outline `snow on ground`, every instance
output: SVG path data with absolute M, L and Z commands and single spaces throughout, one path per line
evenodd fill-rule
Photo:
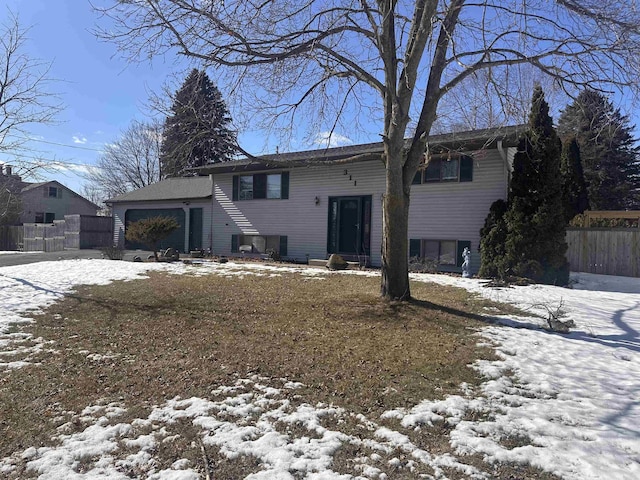
M 298 384 L 282 379 L 239 379 L 235 384 L 213 390 L 208 398 L 176 398 L 154 408 L 148 417 L 129 423 L 117 423 L 123 408 L 117 404 L 91 405 L 71 419 L 85 426 L 79 433 L 68 432 L 69 423 L 61 424 L 56 447 L 30 447 L 0 461 L 0 473 L 9 474 L 18 462 L 26 462 L 30 471 L 48 479 L 85 478 L 129 478 L 127 472 L 138 472 L 148 479 L 198 479 L 195 467 L 186 458 L 161 469 L 152 455 L 159 443 L 175 441 L 175 422 L 186 419 L 202 431 L 202 448 L 217 448 L 230 459 L 249 454 L 259 460 L 260 470 L 247 478 L 256 479 L 287 479 L 301 474 L 310 479 L 386 478 L 383 470 L 396 472 L 393 476 L 402 477 L 402 472 L 432 468 L 438 478 L 444 478 L 443 466 L 460 470 L 467 478 L 489 478 L 452 455 L 436 455 L 416 447 L 403 432 L 444 421 L 452 425 L 450 439 L 456 455 L 479 453 L 487 460 L 528 463 L 568 479 L 640 479 L 640 279 L 580 274 L 572 275 L 573 289 L 537 285 L 509 288 L 486 288 L 482 281 L 443 275 L 412 274 L 412 279 L 461 287 L 494 300 L 513 304 L 530 313 L 526 316 L 499 317 L 482 332 L 479 341 L 493 345 L 499 358 L 495 361 L 480 361 L 474 365 L 487 379 L 477 391 L 461 385 L 461 393 L 440 401 L 424 401 L 410 409 L 386 411 L 382 419 L 369 419 L 356 412 L 349 412 L 327 405 L 309 405 L 296 395 Z M 256 263 L 151 264 L 100 260 L 73 260 L 0 268 L 0 368 L 19 368 L 23 362 L 1 362 L 28 340 L 31 348 L 56 348 L 39 339 L 28 339 L 21 333 L 8 334 L 10 325 L 28 321 L 28 312 L 51 304 L 79 284 L 99 284 L 141 277 L 149 270 L 165 270 L 172 273 L 217 274 L 226 276 L 302 274 L 309 278 L 323 278 L 330 273 L 320 269 L 267 265 Z M 355 460 L 359 476 L 342 475 L 331 470 L 332 455 L 344 444 L 366 446 L 372 454 Z M 565 336 L 542 329 L 548 311 L 560 307 L 577 325 Z M 322 418 L 332 418 L 338 426 L 348 417 L 359 423 L 364 434 L 357 437 L 321 426 Z M 288 433 L 287 424 L 306 431 L 308 435 Z M 404 428 L 390 429 L 387 419 L 395 419 Z M 84 462 L 85 474 L 77 474 L 78 466 Z M 29 362 L 29 351 L 18 356 Z
M 545 316 L 560 305 L 577 325 L 570 334 L 564 335 L 537 328 L 531 328 L 532 318 L 512 318 L 502 320 L 513 328 L 490 327 L 481 334 L 495 345 L 501 360 L 493 362 L 479 362 L 474 366 L 490 379 L 482 387 L 482 406 L 474 405 L 475 399 L 448 399 L 443 402 L 424 402 L 408 412 L 395 412 L 405 426 L 414 426 L 438 412 L 456 426 L 450 437 L 459 453 L 482 452 L 488 460 L 504 460 L 529 463 L 567 478 L 585 479 L 640 478 L 640 279 L 586 274 L 572 274 L 573 289 L 537 285 L 509 288 L 488 288 L 479 280 L 437 275 L 421 276 L 421 280 L 462 287 L 496 301 L 511 303 L 523 309 Z M 496 442 L 497 431 L 503 436 L 530 439 L 532 444 L 508 450 Z M 493 419 L 481 422 L 464 421 L 460 412 L 479 409 L 493 412 Z M 544 325 L 545 319 L 538 319 L 537 324 Z

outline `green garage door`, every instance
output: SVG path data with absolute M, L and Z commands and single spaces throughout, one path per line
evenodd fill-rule
M 175 209 L 137 209 L 127 210 L 125 216 L 125 225 L 144 219 L 159 216 L 174 217 L 181 227 L 160 243 L 160 249 L 173 248 L 181 252 L 185 252 L 185 213 L 183 209 L 179 208 Z M 125 241 L 125 248 L 130 249 L 146 249 L 149 247 L 133 242 Z

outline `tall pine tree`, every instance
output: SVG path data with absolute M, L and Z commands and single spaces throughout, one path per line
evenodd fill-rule
M 175 95 L 171 109 L 172 113 L 165 121 L 160 157 L 162 177 L 182 176 L 189 173 L 187 169 L 211 163 L 227 161 L 237 152 L 236 133 L 229 128 L 232 120 L 219 90 L 210 80 L 205 71 L 193 69 Z
M 575 136 L 579 146 L 587 189 L 590 208 L 594 210 L 619 210 L 640 208 L 640 150 L 632 133 L 633 126 L 629 122 L 629 118 L 621 113 L 602 93 L 586 89 L 561 113 L 557 130 L 562 138 Z
M 561 169 L 563 201 L 565 220 L 568 223 L 577 215 L 582 213 L 589 208 L 588 194 L 584 177 L 579 145 L 575 137 L 566 139 L 563 143 L 561 162 Z
M 505 248 L 505 263 L 513 274 L 544 283 L 562 285 L 568 284 L 569 268 L 565 256 L 567 245 L 565 241 L 566 227 L 563 213 L 562 196 L 562 185 L 560 171 L 561 143 L 554 128 L 541 86 L 534 89 L 527 130 L 520 139 L 517 152 L 514 158 L 513 172 L 508 202 L 508 209 L 504 217 L 507 229 Z

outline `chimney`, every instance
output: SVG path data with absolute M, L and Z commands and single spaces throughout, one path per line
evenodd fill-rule
M 12 174 L 12 167 L 10 165 L 6 165 L 5 168 L 5 173 L 7 176 L 11 176 Z
M 4 174 L 4 165 L 2 164 L 0 164 L 0 176 L 3 176 Z

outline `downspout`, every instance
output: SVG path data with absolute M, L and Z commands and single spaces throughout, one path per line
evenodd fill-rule
M 497 149 L 503 161 L 504 166 L 505 182 L 505 187 L 504 200 L 508 199 L 509 187 L 509 180 L 510 174 L 508 162 L 508 156 L 507 152 L 504 148 L 502 139 L 497 139 Z

